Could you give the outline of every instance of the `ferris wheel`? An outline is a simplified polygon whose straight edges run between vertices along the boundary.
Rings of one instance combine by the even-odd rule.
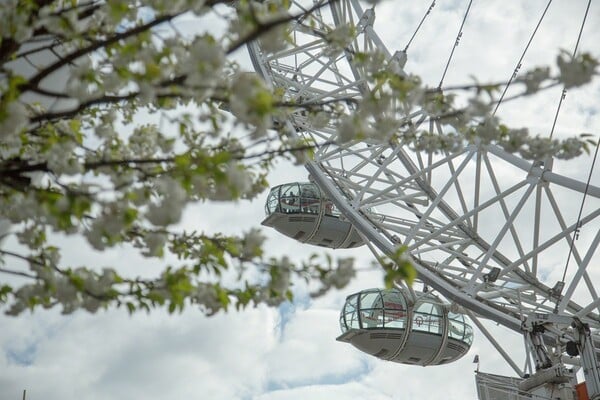
[[[330,124],[315,127],[302,106],[319,103],[335,103],[348,114],[354,111],[354,100],[365,98],[372,90],[366,79],[368,65],[357,62],[358,55],[375,51],[396,68],[395,73],[405,77],[406,51],[390,52],[374,29],[375,11],[356,0],[299,0],[291,2],[290,14],[310,13],[293,21],[292,46],[277,52],[267,52],[256,41],[248,46],[254,67],[272,86],[280,90],[284,99],[299,105],[298,110],[285,123],[289,134],[315,145],[314,159],[306,164],[312,183],[278,186],[269,195],[266,223],[301,241],[331,247],[353,247],[365,244],[379,259],[393,255],[400,246],[405,247],[418,271],[418,278],[431,291],[444,297],[452,311],[465,314],[500,352],[522,379],[518,390],[524,393],[540,385],[564,384],[568,379],[553,380],[542,375],[563,375],[562,354],[575,357],[584,370],[589,398],[600,399],[600,282],[594,281],[592,270],[598,268],[600,236],[600,188],[588,179],[575,179],[557,168],[553,160],[531,161],[506,151],[498,145],[476,142],[451,151],[433,153],[394,141],[357,140],[348,142],[339,139],[340,130]],[[405,126],[428,131],[432,136],[449,134],[449,128],[425,109],[409,109],[398,103],[393,117]],[[521,367],[481,321],[490,320],[525,336],[526,359]],[[327,34],[341,27],[347,27],[354,37],[340,51],[333,51]],[[319,193],[300,197],[303,186],[316,188]],[[412,288],[398,287],[407,297],[418,296]],[[510,397],[495,397],[480,392],[480,398],[520,398],[516,392]],[[336,233],[342,238],[334,242],[324,236]],[[461,24],[452,52],[458,45],[462,32]],[[330,226],[329,233],[310,226]],[[301,228],[291,229],[288,221],[296,221]],[[444,91],[443,76],[438,89]],[[425,18],[432,10],[434,3],[425,12]],[[387,313],[399,314],[397,307]],[[466,8],[464,23],[472,2]],[[320,208],[314,205],[324,198]]]

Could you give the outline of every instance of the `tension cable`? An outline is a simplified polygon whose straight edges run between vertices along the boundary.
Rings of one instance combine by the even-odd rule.
[[[427,17],[435,6],[437,0],[433,0],[433,1],[424,15],[421,20],[413,34],[407,44],[403,50],[404,53],[406,53],[410,45]]]
[[[535,28],[529,39],[529,40],[515,68],[504,89],[502,94],[499,99],[491,115],[494,116],[498,109],[506,94],[508,89],[512,82],[516,77],[518,72],[522,66],[522,62],[525,56],[527,51],[533,40],[544,18],[549,7],[553,0],[549,0]]]
[[[473,0],[470,0],[467,9],[465,13],[456,38],[454,45],[452,49],[444,70],[442,77],[438,86],[438,89],[441,89],[442,85],[451,61],[455,50],[459,43],[463,32],[463,28],[470,10]]]
[[[581,37],[585,24],[588,14],[591,3],[591,0],[588,0],[588,2],[583,20],[579,31],[578,36],[575,47],[572,54],[572,57],[575,58],[577,52]],[[550,134],[550,139],[552,139],[555,128],[562,103],[566,96],[567,92],[563,85],[563,88],[554,119]]]

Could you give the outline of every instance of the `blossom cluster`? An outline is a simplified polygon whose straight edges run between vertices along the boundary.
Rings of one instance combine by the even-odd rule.
[[[220,289],[196,275],[205,270],[218,273],[230,263],[254,263],[262,257],[263,236],[256,229],[228,240],[198,232],[183,235],[176,230],[187,204],[200,201],[236,201],[253,198],[267,187],[265,176],[269,168],[269,146],[278,145],[272,136],[261,144],[272,124],[276,98],[269,87],[255,74],[243,73],[226,55],[239,42],[263,28],[262,44],[272,50],[286,46],[286,24],[274,24],[272,31],[262,27],[287,15],[286,2],[240,2],[240,9],[226,11],[223,19],[230,22],[230,29],[219,37],[207,31],[188,36],[176,29],[179,16],[222,15],[220,7],[196,0],[82,3],[51,1],[42,6],[10,0],[0,4],[0,96],[0,222],[10,221],[10,232],[22,247],[19,252],[0,247],[0,259],[14,258],[30,265],[29,272],[14,272],[34,280],[14,289],[4,284],[0,302],[12,299],[11,316],[33,307],[62,305],[65,314],[82,307],[91,312],[109,304],[125,304],[130,311],[166,302],[180,308],[183,298],[202,305],[208,313],[226,305],[228,296],[238,295],[246,305],[258,289],[236,292]],[[54,233],[84,238],[92,248],[101,251],[130,242],[144,257],[164,257],[169,253],[187,261],[192,253],[199,258],[176,281],[171,271],[152,281],[127,280],[89,266],[70,268],[48,260],[48,254],[60,254],[62,249],[51,246]],[[233,121],[239,134],[224,135]],[[258,153],[245,162],[246,152],[252,149]],[[261,295],[267,302],[272,293],[266,289]],[[184,280],[196,289],[187,290]],[[228,118],[226,109],[236,117]]]
[[[293,26],[311,30],[316,20],[292,14],[289,0],[239,0],[232,6],[201,0],[158,0],[83,2],[1,0],[0,4],[0,226],[8,221],[21,253],[0,247],[0,261],[14,259],[26,265],[22,271],[5,271],[28,281],[20,286],[0,285],[0,304],[11,303],[7,313],[15,315],[29,308],[61,306],[66,314],[82,308],[92,312],[109,305],[123,305],[130,311],[165,305],[174,312],[188,303],[198,304],[209,315],[226,308],[233,302],[240,307],[259,302],[275,305],[291,298],[291,288],[299,275],[319,283],[315,295],[344,287],[356,275],[351,259],[297,264],[286,258],[265,261],[263,235],[256,229],[233,236],[177,231],[187,205],[205,201],[235,202],[253,199],[267,187],[266,177],[278,155],[291,156],[300,164],[309,158],[310,143],[290,136],[285,124],[292,120],[297,129],[323,129],[333,133],[332,140],[345,144],[354,141],[403,144],[421,151],[455,151],[468,143],[495,144],[529,159],[572,158],[586,149],[586,138],[554,140],[532,135],[524,128],[507,128],[491,114],[491,104],[475,95],[459,108],[452,94],[424,87],[419,77],[402,72],[406,53],[388,59],[380,52],[348,52],[359,30],[372,23],[373,13],[366,13],[361,27],[343,23],[315,33],[328,44],[324,57],[334,58],[348,53],[365,86],[360,96],[322,104],[290,95],[257,74],[246,72],[229,56],[254,39],[265,57],[294,45]],[[81,238],[97,251],[130,244],[145,257],[157,258],[175,257],[182,264],[165,269],[153,280],[118,276],[118,267],[99,270],[91,266],[59,266],[60,251],[50,240],[56,235]],[[556,82],[568,88],[588,83],[597,73],[598,60],[586,53],[573,57],[561,53],[557,59],[559,75],[553,78],[548,67],[537,68],[516,78],[526,96]],[[415,129],[404,115],[415,110],[447,128],[445,135]],[[186,18],[209,18],[223,25],[223,30],[199,28],[197,33],[180,32],[177,24]],[[226,285],[219,280],[224,271],[234,269],[240,274],[235,284]],[[259,271],[258,278],[244,282],[250,270]],[[476,93],[487,89],[475,84]]]
[[[467,106],[458,106],[455,92],[446,93],[440,88],[433,89],[423,86],[419,78],[405,73],[399,69],[395,58],[386,61],[378,51],[373,54],[355,54],[356,65],[362,69],[365,78],[372,89],[361,98],[353,111],[343,113],[327,122],[335,127],[337,140],[340,144],[355,141],[365,141],[383,143],[397,142],[415,150],[433,153],[458,151],[468,144],[488,145],[495,144],[512,153],[517,153],[525,159],[540,160],[551,158],[571,159],[580,155],[595,143],[587,133],[562,140],[531,134],[527,128],[511,128],[504,125],[492,110],[499,100],[494,94],[499,91],[501,85],[468,85],[461,89],[475,93],[464,100]],[[586,52],[576,58],[563,54],[556,59],[560,74],[556,77],[550,76],[550,67],[537,67],[515,78],[514,84],[523,86],[522,96],[530,95],[558,83],[563,85],[565,89],[586,84],[597,74],[598,61]],[[434,131],[414,128],[413,119],[419,118],[432,122],[438,127]],[[483,100],[482,93],[486,93],[491,100]],[[407,113],[417,117],[406,118]]]

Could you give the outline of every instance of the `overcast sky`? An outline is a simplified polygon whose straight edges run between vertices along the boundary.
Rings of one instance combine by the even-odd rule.
[[[58,400],[127,398],[132,399],[259,399],[263,400],[326,399],[476,399],[472,358],[479,353],[483,371],[511,375],[511,370],[478,331],[470,351],[463,359],[445,366],[423,368],[379,361],[335,340],[339,333],[338,314],[346,296],[359,290],[381,285],[381,272],[362,271],[349,287],[341,292],[334,291],[319,300],[309,300],[305,286],[296,286],[297,302],[276,308],[259,307],[238,313],[232,312],[208,318],[192,307],[179,315],[170,316],[161,311],[130,316],[123,310],[112,310],[92,315],[82,312],[63,317],[55,310],[10,318],[0,315],[0,400],[20,398],[23,388],[28,390],[28,399]],[[546,4],[547,0],[505,1],[475,0],[446,79],[446,83],[468,83],[472,74],[482,81],[506,80],[511,74],[535,24]],[[432,86],[438,83],[469,0],[439,0],[409,49],[406,70],[422,75]],[[554,1],[522,68],[553,63],[560,48],[572,51],[587,0]],[[258,201],[229,204],[207,204],[187,210],[184,219],[186,227],[236,234],[259,225],[264,217],[263,203],[266,193]],[[375,28],[392,52],[404,47],[430,2],[388,0],[377,7]],[[597,99],[600,93],[597,82],[589,88],[570,92],[561,112],[558,126],[561,135],[600,130]],[[561,89],[526,102],[503,105],[500,114],[509,121],[529,126],[541,133],[548,132]],[[114,249],[102,254],[94,253],[82,243],[65,252],[64,262],[75,266],[93,258],[100,265],[120,264],[126,259],[128,272],[144,274],[160,265],[134,255],[127,249]],[[594,3],[579,47],[600,58],[600,11],[599,4]],[[269,240],[265,246],[270,255],[307,254],[320,249],[302,246],[265,228]],[[283,162],[269,180],[273,185],[307,178],[303,169]],[[350,251],[339,250],[332,253],[336,257],[355,256],[365,268],[371,262],[368,250],[364,247]],[[516,335],[506,334],[499,328],[496,333],[500,340],[518,349],[523,340]],[[588,158],[573,163],[572,173],[583,173]],[[241,53],[236,56],[248,67],[248,62]],[[593,183],[600,184],[599,175],[595,173]]]

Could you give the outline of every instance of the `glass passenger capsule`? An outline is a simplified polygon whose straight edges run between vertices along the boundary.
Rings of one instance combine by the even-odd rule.
[[[360,350],[379,358],[400,363],[425,366],[445,364],[457,360],[467,353],[473,341],[473,329],[467,322],[463,314],[449,312],[448,305],[432,294],[415,292],[417,300],[412,304],[407,300],[412,297],[399,289],[370,289],[348,296],[340,315],[340,323],[342,334],[336,340],[351,344]]]
[[[363,242],[361,237],[351,223],[343,219],[340,213],[331,200],[327,199],[316,184],[308,182],[295,182],[272,187],[265,204],[266,218],[261,224],[273,228],[285,235],[301,242],[331,248],[349,248],[361,246]]]

